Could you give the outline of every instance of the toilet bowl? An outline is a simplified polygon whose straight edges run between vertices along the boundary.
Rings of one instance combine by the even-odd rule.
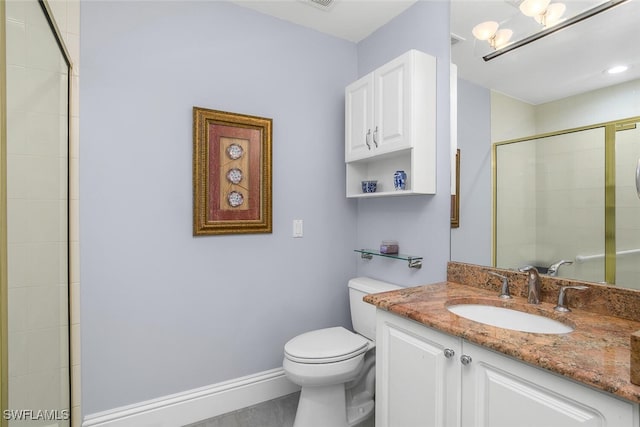
[[[352,332],[342,327],[325,328],[304,333],[295,337],[285,344],[283,366],[286,376],[293,382],[301,386],[301,393],[295,420],[294,427],[354,427],[362,423],[372,416],[374,411],[375,377],[375,307],[363,302],[362,298],[367,294],[398,289],[398,286],[364,277],[349,280],[349,291],[352,322],[356,332]]]

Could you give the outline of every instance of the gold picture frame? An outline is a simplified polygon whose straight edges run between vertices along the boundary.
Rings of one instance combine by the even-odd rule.
[[[193,236],[206,235],[272,233],[272,119],[209,109],[193,106]]]
[[[456,153],[455,162],[455,168],[456,186],[455,195],[451,195],[451,216],[450,220],[451,224],[451,228],[459,228],[460,224],[460,149],[457,149]]]

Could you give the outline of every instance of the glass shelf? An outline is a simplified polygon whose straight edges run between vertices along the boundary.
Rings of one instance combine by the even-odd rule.
[[[379,256],[389,258],[401,260],[408,261],[409,268],[415,268],[419,269],[422,267],[422,263],[423,257],[416,256],[412,255],[402,254],[390,254],[382,253],[378,250],[366,249],[357,249],[353,251],[361,253],[361,258],[366,259],[371,259],[375,256]]]

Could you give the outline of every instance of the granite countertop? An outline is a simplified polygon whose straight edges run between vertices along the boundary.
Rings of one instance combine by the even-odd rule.
[[[528,304],[524,296],[515,296],[510,300],[501,300],[495,290],[449,282],[421,286],[365,296],[364,300],[382,309],[504,354],[634,402],[640,403],[640,386],[630,383],[630,334],[640,330],[640,322],[575,308],[570,313],[559,313],[554,311],[555,304],[543,301],[540,305]],[[519,332],[486,325],[462,318],[448,311],[446,306],[457,303],[479,303],[498,306],[543,315],[560,321],[573,327],[575,331],[565,334],[546,334]]]

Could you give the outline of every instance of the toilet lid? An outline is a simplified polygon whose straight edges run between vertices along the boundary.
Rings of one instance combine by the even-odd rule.
[[[302,363],[328,363],[346,360],[366,352],[369,346],[369,341],[365,338],[359,335],[349,331],[342,327],[333,327],[304,333],[292,339],[284,345],[285,355],[289,360]]]

